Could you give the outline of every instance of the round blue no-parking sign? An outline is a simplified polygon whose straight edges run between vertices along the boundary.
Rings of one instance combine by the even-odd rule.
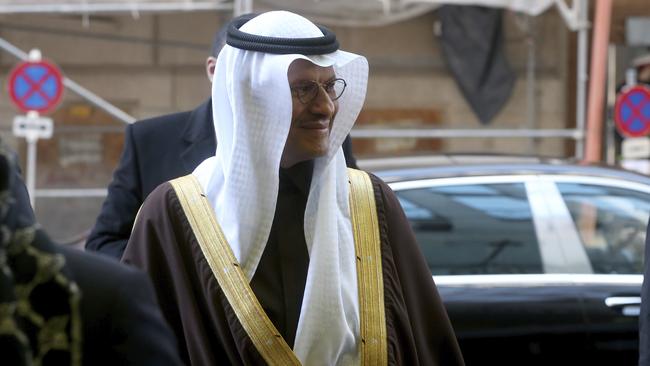
[[[616,126],[620,134],[626,137],[641,137],[650,134],[650,89],[643,85],[636,85],[626,89],[618,95],[616,100],[614,118]]]
[[[21,63],[11,71],[8,81],[8,87],[10,96],[15,105],[24,112],[35,111],[39,113],[44,113],[51,110],[60,102],[63,92],[63,88],[62,75],[58,68],[53,64],[44,60],[38,61],[30,61]]]

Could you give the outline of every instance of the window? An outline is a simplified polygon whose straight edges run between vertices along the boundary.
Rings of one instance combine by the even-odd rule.
[[[403,190],[396,193],[414,230],[416,237],[431,270],[434,275],[543,273],[540,253],[524,184],[499,184],[454,185]]]
[[[571,183],[557,183],[558,188],[564,199],[574,221],[595,273],[608,274],[612,273],[623,274],[636,274],[643,273],[643,261],[646,229],[650,207],[650,195],[627,189],[589,184]]]

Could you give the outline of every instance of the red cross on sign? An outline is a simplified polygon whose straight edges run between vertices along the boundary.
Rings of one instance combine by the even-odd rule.
[[[54,64],[44,60],[38,61],[30,61],[21,63],[12,70],[9,76],[8,83],[9,92],[11,99],[18,108],[24,112],[34,111],[42,114],[51,110],[60,102],[63,92],[62,74]]]
[[[621,135],[628,137],[642,137],[650,134],[650,89],[643,85],[636,85],[626,89],[618,95],[615,105],[614,118],[616,126]]]

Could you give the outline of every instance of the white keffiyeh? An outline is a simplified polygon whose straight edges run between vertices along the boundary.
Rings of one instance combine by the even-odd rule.
[[[227,45],[219,54],[212,89],[213,116],[218,144],[216,154],[199,165],[193,173],[199,180],[216,214],[217,219],[249,282],[253,277],[267,242],[273,220],[278,193],[280,161],[290,127],[292,115],[292,99],[287,76],[288,67],[294,60],[302,58],[324,67],[333,66],[336,76],[346,80],[347,88],[339,100],[339,109],[332,126],[327,156],[316,159],[304,219],[305,236],[310,258],[306,284],[294,347],[298,359],[305,365],[359,365],[359,311],[355,256],[348,197],[349,189],[345,162],[341,147],[343,140],[350,131],[363,104],[367,87],[368,65],[365,57],[341,51],[319,56],[306,56],[298,54],[281,55],[242,50]],[[274,11],[259,15],[242,26],[241,31],[257,35],[288,38],[322,37],[323,33],[312,23],[299,15],[284,11]]]

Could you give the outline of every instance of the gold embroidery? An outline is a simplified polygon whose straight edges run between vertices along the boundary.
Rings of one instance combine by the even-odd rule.
[[[23,255],[33,259],[35,266],[35,271],[29,282],[14,285],[15,302],[0,304],[0,334],[11,334],[25,346],[27,351],[26,359],[31,361],[35,366],[40,365],[48,353],[53,350],[59,350],[68,351],[70,355],[70,365],[81,365],[81,319],[79,306],[80,292],[76,284],[62,274],[61,270],[65,264],[65,258],[62,254],[45,252],[36,248],[31,244],[34,240],[36,230],[34,226],[14,231],[6,251],[11,256]],[[68,292],[68,303],[70,307],[70,314],[54,316],[46,320],[31,305],[30,298],[34,289],[45,283],[55,283]],[[13,313],[31,322],[37,329],[37,344],[32,346],[35,354],[30,353],[29,341],[13,320]],[[2,269],[9,271],[8,267]]]
[[[350,182],[350,207],[357,260],[357,274],[359,291],[361,339],[361,366],[387,365],[387,335],[385,317],[382,262],[378,221],[372,183],[367,173],[358,170],[348,169],[348,175]]]

